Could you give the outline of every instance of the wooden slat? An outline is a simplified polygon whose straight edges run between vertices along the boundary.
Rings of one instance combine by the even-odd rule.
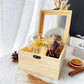
[[[38,29],[38,33],[41,33],[39,34],[43,33],[43,29],[44,21],[44,15],[45,17],[44,13],[43,13],[40,11],[39,23],[38,27],[39,25]]]
[[[67,14],[73,11],[70,10],[41,10],[41,12],[45,15],[65,15],[63,16],[69,15]]]
[[[66,19],[65,31],[64,34],[63,43],[67,44],[68,43],[68,39],[70,26],[71,20],[72,12],[69,12]]]

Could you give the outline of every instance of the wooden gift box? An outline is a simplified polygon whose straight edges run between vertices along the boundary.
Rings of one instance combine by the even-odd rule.
[[[41,55],[28,52],[20,50],[19,53],[19,63],[18,65],[20,69],[33,72],[41,75],[49,77],[55,79],[59,79],[60,74],[62,67],[64,61],[66,48],[68,40],[69,30],[71,18],[72,11],[68,11],[64,10],[63,11],[59,10],[41,10],[40,13],[39,25],[38,29],[38,33],[42,33],[43,32],[43,28],[44,20],[45,15],[63,15],[67,17],[66,20],[65,31],[63,40],[62,42],[66,45],[62,46],[62,48],[61,53],[59,58],[55,58],[46,56],[41,56]]]

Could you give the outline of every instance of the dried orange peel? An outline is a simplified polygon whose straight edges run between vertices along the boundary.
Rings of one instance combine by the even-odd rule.
[[[24,51],[30,52],[30,49],[27,47],[26,47],[21,50]]]

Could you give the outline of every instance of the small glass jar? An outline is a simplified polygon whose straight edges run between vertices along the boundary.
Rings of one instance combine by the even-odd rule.
[[[29,47],[30,48],[32,53],[40,54],[41,53],[44,51],[47,51],[48,50],[50,46],[51,38],[49,36],[48,38],[46,37],[42,34],[34,34],[30,36]]]

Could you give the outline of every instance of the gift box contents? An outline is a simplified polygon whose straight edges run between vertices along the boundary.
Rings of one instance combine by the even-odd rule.
[[[45,35],[38,34],[34,34],[30,36],[30,40],[31,39],[28,43],[28,46],[27,46],[21,50],[24,51],[25,51],[37,54],[44,56],[54,57],[55,58],[59,58],[61,51],[62,40],[60,36],[56,35],[55,35],[48,37],[43,36]]]

